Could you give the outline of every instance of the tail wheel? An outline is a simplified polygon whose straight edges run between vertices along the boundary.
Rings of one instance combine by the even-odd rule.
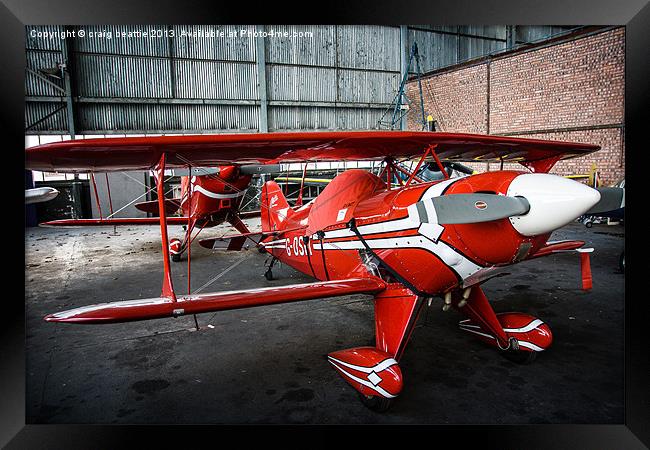
[[[273,256],[269,265],[268,266],[267,270],[264,275],[267,280],[269,281],[273,280],[273,276],[272,269],[277,259],[275,256]]]
[[[172,261],[177,262],[181,261],[181,256],[182,242],[177,238],[172,238],[169,242],[169,249],[171,256]]]
[[[526,365],[532,363],[536,359],[538,351],[509,350],[499,352],[507,359],[518,364]]]
[[[373,411],[378,412],[385,412],[393,405],[394,399],[385,398],[380,396],[368,396],[358,393],[360,399],[364,406]]]

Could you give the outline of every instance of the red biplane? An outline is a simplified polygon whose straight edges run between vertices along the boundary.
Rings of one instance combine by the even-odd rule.
[[[160,297],[86,306],[45,316],[45,321],[87,324],[133,321],[357,294],[368,294],[374,297],[376,345],[334,351],[328,360],[343,378],[358,391],[363,402],[372,409],[385,410],[402,389],[402,374],[399,362],[424,303],[440,297],[445,311],[453,307],[467,317],[459,325],[514,360],[525,363],[552,344],[550,326],[530,315],[516,312],[495,314],[480,285],[501,274],[508,265],[558,252],[577,251],[581,254],[583,289],[591,288],[588,252],[582,241],[547,242],[552,231],[597,208],[602,196],[599,191],[577,182],[547,173],[558,160],[594,152],[600,147],[593,145],[481,135],[426,132],[391,132],[371,131],[213,135],[77,140],[43,145],[26,149],[26,169],[71,172],[87,172],[154,169],[156,175],[163,250],[168,244],[163,178],[165,168],[183,168],[245,165],[348,160],[380,160],[386,162],[379,176],[357,168],[340,173],[311,203],[291,207],[277,184],[271,180],[263,186],[261,201],[261,232],[225,237],[225,241],[248,239],[280,261],[318,280],[312,283],[258,289],[177,296],[172,285],[169,253],[163,251],[163,283]],[[502,170],[450,179],[441,161],[519,161],[528,171]],[[428,183],[416,176],[422,164],[434,161],[445,178]],[[417,158],[413,171],[399,161]]]
[[[179,198],[165,198],[164,206],[168,224],[181,225],[185,226],[185,235],[183,239],[173,238],[169,239],[169,252],[173,261],[180,261],[183,254],[204,228],[209,228],[227,222],[243,235],[251,232],[241,219],[259,217],[259,211],[241,212],[240,208],[253,174],[277,171],[279,166],[247,165],[222,165],[213,169],[194,168],[181,178],[181,194]],[[110,204],[111,215],[105,219],[102,215],[102,209],[93,173],[91,180],[100,217],[99,219],[63,219],[44,222],[39,225],[52,227],[67,226],[133,226],[159,224],[159,218],[111,218],[114,213],[111,201]],[[135,203],[136,209],[159,216],[159,202],[154,200]],[[204,246],[211,244],[213,239],[205,242],[199,241]],[[110,186],[106,177],[108,194],[110,199]],[[180,210],[181,216],[171,216]],[[192,236],[194,229],[199,230]]]

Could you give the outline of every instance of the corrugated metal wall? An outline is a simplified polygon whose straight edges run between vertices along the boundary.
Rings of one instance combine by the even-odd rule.
[[[478,26],[426,26],[418,25],[409,27],[408,31],[409,45],[409,50],[414,42],[417,42],[419,53],[421,57],[422,71],[426,72],[439,69],[493,53],[504,51],[513,46],[540,41],[570,31],[577,26],[510,26],[513,32],[512,41],[508,41],[508,26],[502,25]],[[410,72],[415,73],[415,69]]]
[[[236,132],[258,131],[266,125],[269,131],[351,129],[372,129],[393,100],[401,82],[402,52],[399,27],[373,26],[165,26],[26,26],[27,66],[25,91],[27,103],[25,117],[27,134],[63,134],[69,131],[66,87],[63,79],[37,76],[39,69],[56,68],[58,63],[67,61],[70,74],[73,124],[77,134]],[[408,26],[408,48],[416,40],[422,59],[422,68],[425,72],[506,48],[506,26],[454,26],[434,27]],[[516,28],[516,42],[538,40],[568,27],[525,27]],[[61,33],[66,31],[79,33],[82,29],[86,36],[63,39],[32,37],[33,33]],[[117,33],[158,30],[162,37],[117,37]],[[285,32],[291,35],[311,33],[311,37],[277,37]],[[256,29],[268,33],[267,38],[253,36]],[[111,32],[111,38],[89,36],[102,32]]]

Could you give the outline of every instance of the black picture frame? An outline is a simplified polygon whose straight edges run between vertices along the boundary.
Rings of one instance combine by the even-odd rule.
[[[637,201],[644,188],[642,181],[647,149],[644,113],[649,104],[650,74],[647,58],[650,41],[650,7],[647,0],[627,0],[615,2],[600,0],[569,0],[537,1],[511,0],[400,2],[381,1],[349,3],[305,3],[289,6],[268,2],[222,4],[208,1],[127,1],[93,2],[82,0],[36,1],[4,0],[0,6],[2,63],[0,74],[2,97],[2,122],[5,126],[4,156],[10,159],[4,164],[5,184],[11,191],[5,198],[4,223],[10,227],[4,238],[13,246],[5,251],[5,283],[0,332],[0,445],[10,448],[98,448],[118,448],[145,438],[149,448],[156,442],[182,442],[188,445],[200,434],[205,434],[215,446],[226,431],[234,431],[242,441],[249,443],[252,427],[37,425],[25,425],[25,338],[24,283],[10,275],[10,266],[18,266],[14,259],[25,250],[19,239],[10,237],[24,232],[24,205],[19,187],[25,182],[24,161],[18,150],[24,145],[24,25],[44,24],[195,23],[328,23],[403,24],[410,23],[459,24],[507,24],[626,25],[626,85],[625,108],[626,176],[628,197],[626,216],[627,254],[625,318],[625,422],[618,425],[583,424],[579,425],[472,426],[439,426],[375,428],[368,426],[358,430],[340,426],[263,427],[255,429],[266,435],[273,431],[291,428],[292,432],[315,431],[328,434],[334,431],[356,431],[363,440],[375,434],[380,436],[397,431],[425,431],[432,443],[452,442],[455,447],[470,443],[489,448],[538,448],[633,449],[650,447],[650,354],[646,324],[649,318],[643,309],[642,270],[649,267],[645,260],[645,237],[640,230],[644,220]]]

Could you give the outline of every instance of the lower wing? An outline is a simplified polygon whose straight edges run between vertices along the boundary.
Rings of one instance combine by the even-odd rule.
[[[63,226],[106,226],[129,225],[160,225],[160,218],[156,217],[149,218],[122,218],[100,219],[64,219],[45,222],[38,225],[40,226],[52,227]],[[172,225],[184,225],[188,224],[189,220],[187,217],[168,217],[166,220],[167,224]]]
[[[572,251],[589,251],[594,249],[580,249],[585,243],[584,241],[574,240],[564,240],[566,241],[547,242],[545,246],[542,247],[537,251],[525,259],[531,259],[539,257],[546,256],[557,253]]]
[[[114,302],[86,306],[45,316],[45,321],[88,324],[124,322],[169,317],[259,306],[308,300],[354,294],[376,294],[386,289],[386,283],[378,278],[370,277],[321,282],[237,291],[220,292],[180,297],[175,301],[166,297]]]

